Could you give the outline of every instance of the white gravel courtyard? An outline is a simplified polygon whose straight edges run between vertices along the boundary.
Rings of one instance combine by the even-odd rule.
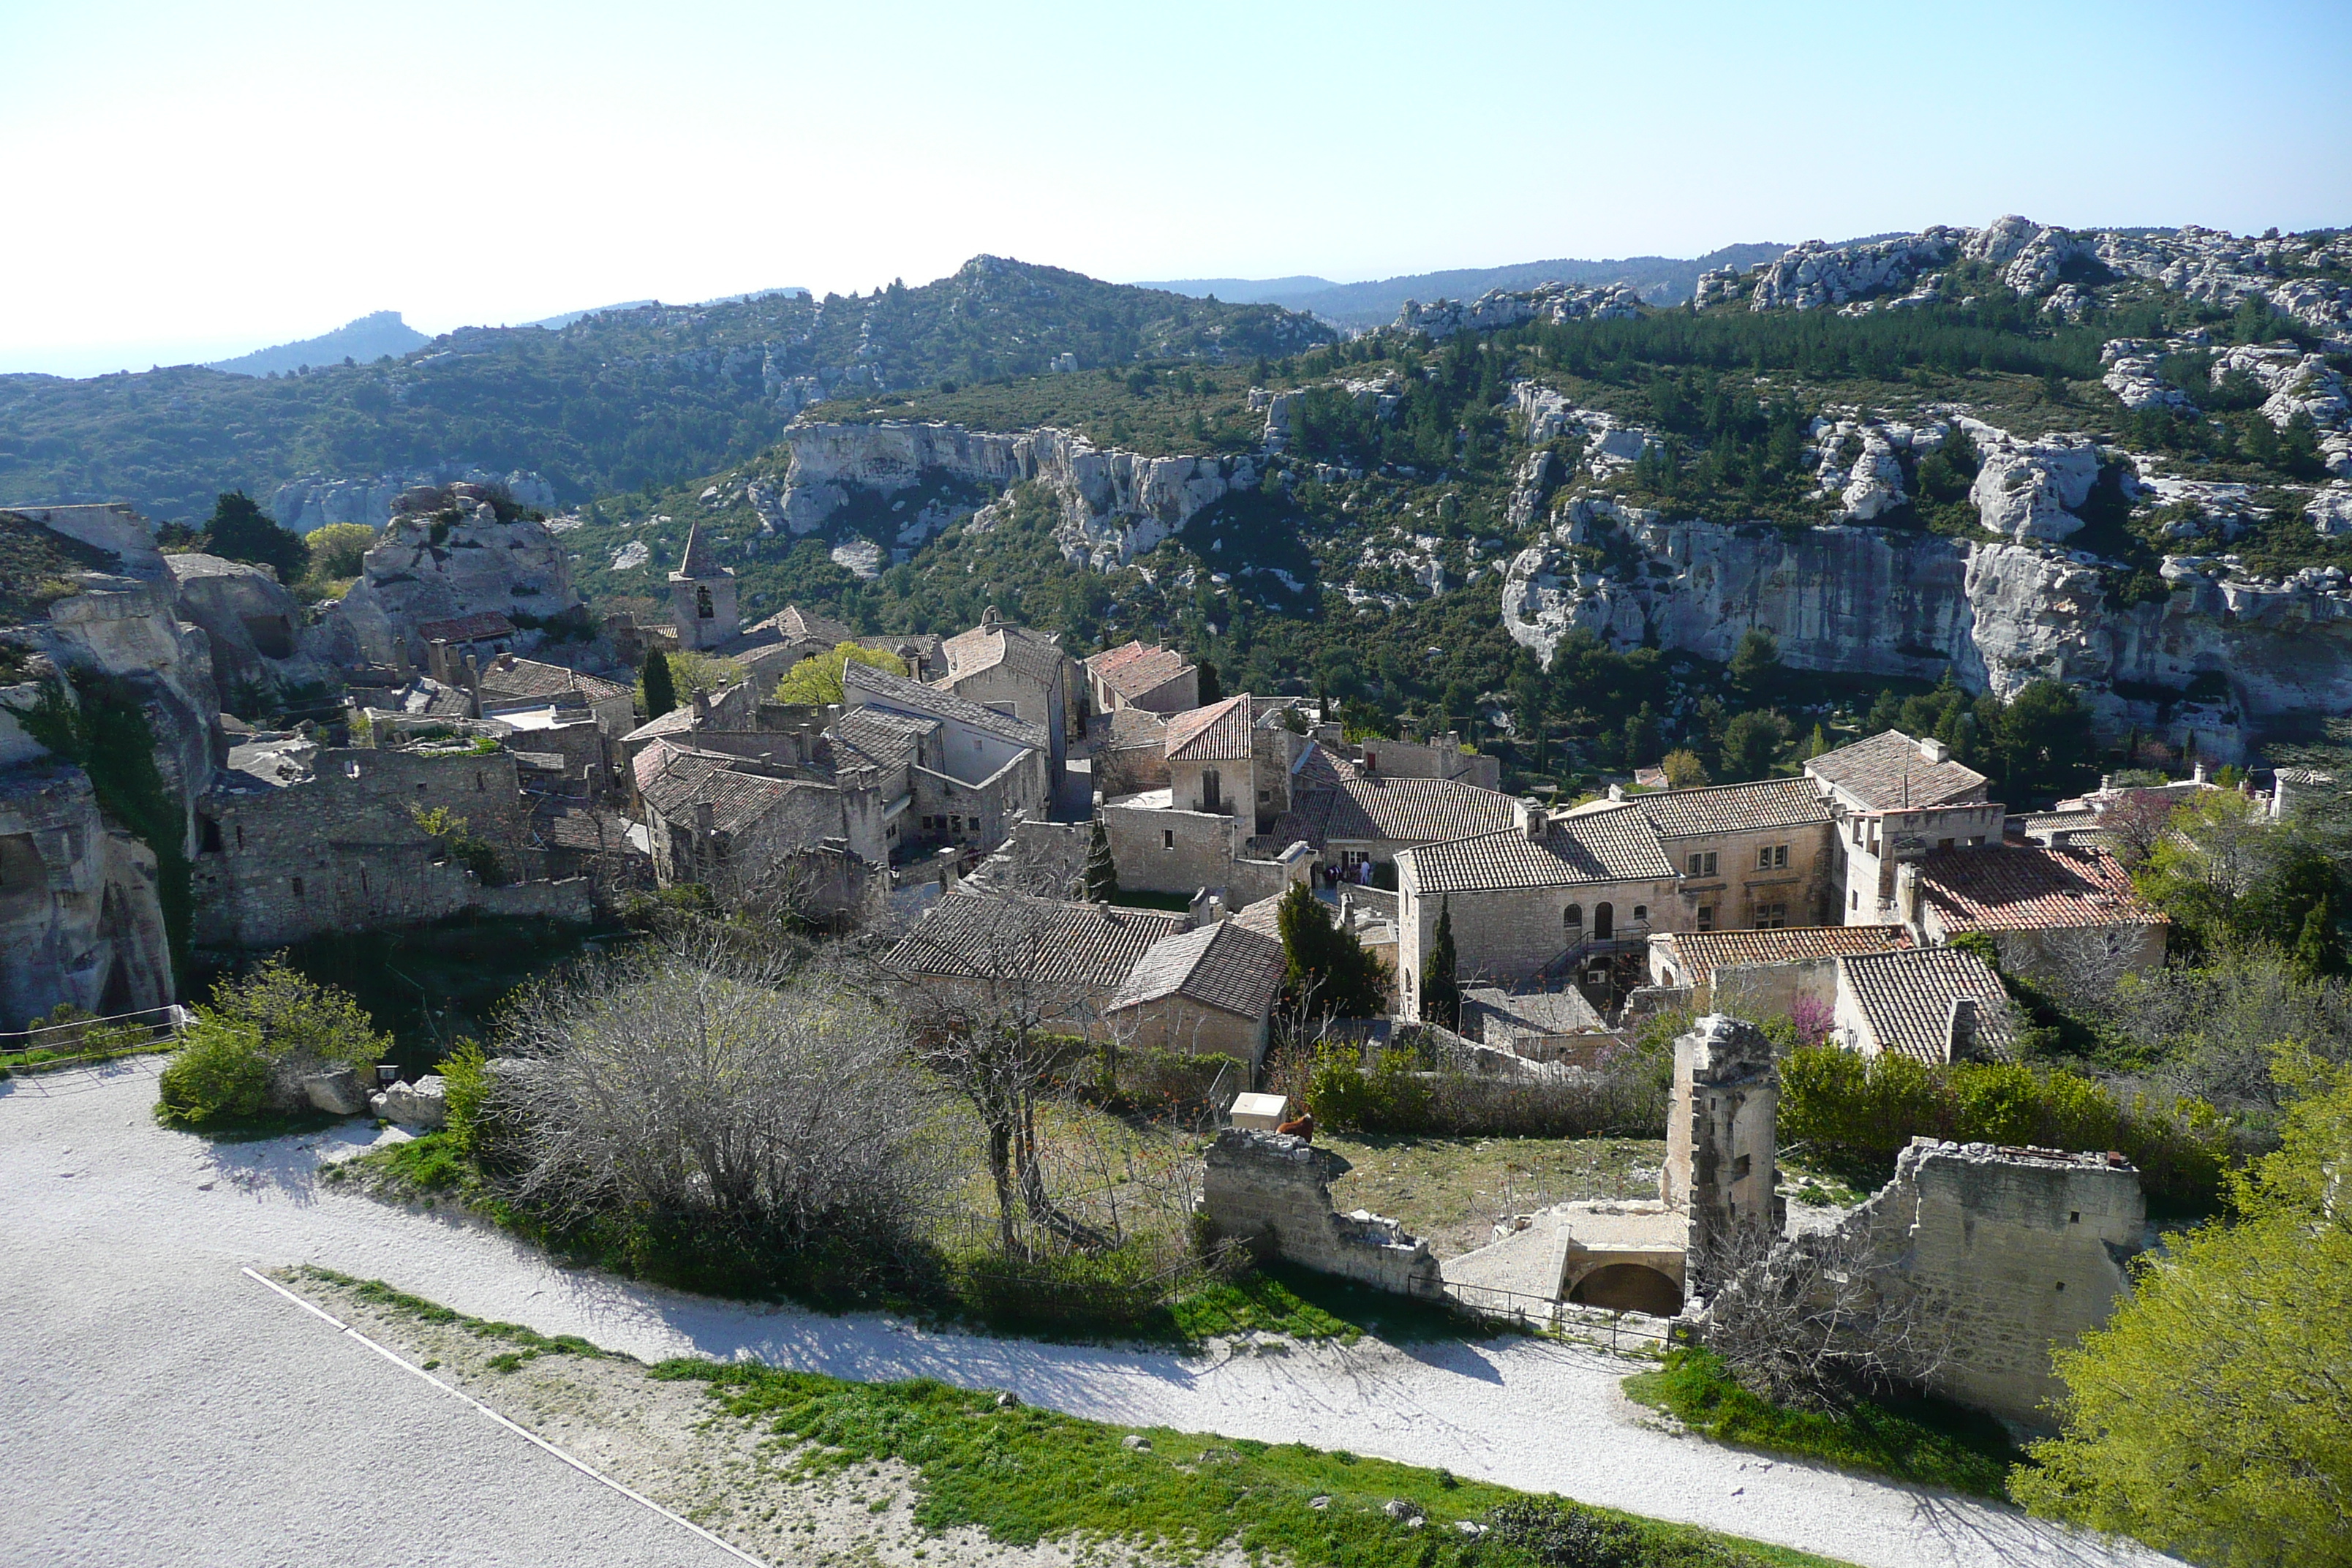
[[[844,1318],[717,1302],[561,1268],[498,1233],[316,1184],[317,1164],[377,1136],[362,1123],[303,1139],[219,1146],[152,1122],[154,1060],[0,1083],[0,1188],[11,1195],[0,1233],[0,1460],[25,1482],[0,1518],[0,1563],[34,1564],[495,1563],[725,1563],[735,1560],[564,1467],[242,1276],[238,1268],[310,1263],[386,1282],[465,1312],[572,1334],[638,1356],[745,1357],[861,1380],[928,1375],[1099,1419],[1342,1447],[1749,1536],[1885,1568],[2154,1562],[1977,1501],[1750,1456],[1655,1430],[1616,1391],[1628,1365],[1575,1347],[1514,1338],[1479,1344],[1305,1346],[1268,1356],[1227,1351],[1202,1357],[929,1333],[877,1316]]]

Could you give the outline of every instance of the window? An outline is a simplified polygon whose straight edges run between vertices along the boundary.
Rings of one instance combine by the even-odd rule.
[[[1780,929],[1787,926],[1787,906],[1785,902],[1774,902],[1758,906],[1757,926],[1760,929]]]
[[[1613,935],[1613,907],[1611,902],[1603,901],[1595,906],[1592,929],[1595,939],[1603,941],[1610,940]]]
[[[1858,905],[1859,898],[1858,889],[1850,891],[1850,910],[1858,910]]]
[[[1649,918],[1649,912],[1646,905],[1637,904],[1633,907],[1631,917],[1632,921],[1638,923],[1646,923]]]
[[[245,847],[245,834],[243,826],[240,823],[236,828],[236,836],[237,847],[241,851]]]
[[[202,823],[202,833],[201,852],[218,853],[224,848],[219,825],[215,819],[205,817],[200,819]]]
[[[715,618],[715,608],[711,594],[708,586],[698,586],[697,590],[697,615],[698,618],[707,619]]]
[[[1938,848],[1942,850],[1949,850],[1955,847],[1955,839],[1948,837],[1938,839]]]
[[[1713,906],[1700,906],[1696,911],[1696,929],[1702,931],[1707,931],[1715,929],[1715,910]]]
[[[1789,847],[1785,845],[1759,847],[1758,852],[1758,870],[1767,870],[1787,868]]]
[[[1578,932],[1581,931],[1583,923],[1583,911],[1580,905],[1572,903],[1567,906],[1563,912],[1562,919],[1564,930],[1573,932]]]
[[[1695,877],[1713,877],[1717,874],[1718,852],[1694,852],[1688,856],[1688,875]]]
[[[1213,813],[1222,810],[1221,788],[1221,779],[1217,770],[1204,770],[1202,778],[1201,800],[1202,812]]]
[[[1172,829],[1163,829],[1163,850],[1171,850],[1175,847],[1174,839],[1175,836]]]
[[[302,878],[290,878],[291,891],[296,898],[305,897],[304,883]]]

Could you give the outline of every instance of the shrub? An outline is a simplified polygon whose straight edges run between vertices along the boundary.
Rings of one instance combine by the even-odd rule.
[[[1486,1521],[1493,1538],[1547,1568],[1643,1568],[1652,1558],[1648,1540],[1640,1527],[1566,1500],[1556,1499],[1531,1499],[1502,1504],[1490,1511]]]
[[[2218,1194],[2228,1146],[2226,1120],[2204,1101],[2188,1098],[2162,1105],[2137,1096],[2126,1104],[2102,1084],[2076,1073],[2008,1063],[1966,1063],[1939,1068],[1892,1054],[1866,1057],[1832,1045],[1793,1050],[1782,1062],[1779,1128],[1783,1143],[1804,1143],[1824,1163],[1883,1174],[1913,1137],[2080,1150],[2119,1150],[2133,1160],[2152,1199],[2194,1207],[2210,1207]]]
[[[160,1078],[160,1110],[164,1120],[187,1125],[254,1119],[266,1112],[270,1103],[271,1070],[259,1031],[249,1024],[203,1011]]]

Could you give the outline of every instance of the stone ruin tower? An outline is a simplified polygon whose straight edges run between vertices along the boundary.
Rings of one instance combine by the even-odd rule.
[[[712,649],[732,639],[740,632],[735,571],[719,564],[713,552],[700,541],[698,522],[690,527],[688,540],[678,569],[668,574],[672,618],[680,648],[699,651]]]
[[[1720,1015],[1709,1015],[1676,1040],[1661,1198],[1670,1207],[1688,1214],[1685,1294],[1704,1294],[1744,1233],[1777,1238],[1785,1226],[1785,1205],[1778,1195],[1775,1143],[1779,1083],[1772,1044],[1755,1024]]]

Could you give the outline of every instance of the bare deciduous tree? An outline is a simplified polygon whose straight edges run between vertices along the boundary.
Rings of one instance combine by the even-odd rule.
[[[937,1098],[908,1059],[904,1028],[858,996],[794,977],[785,952],[706,936],[652,947],[552,977],[520,994],[506,1018],[505,1047],[514,1065],[498,1075],[498,1108],[520,1131],[516,1195],[569,1217],[627,1215],[756,1247],[786,1249],[840,1240],[884,1256],[935,1201],[945,1184],[935,1142],[923,1134]]]
[[[1726,1241],[1720,1285],[1709,1299],[1706,1342],[1748,1390],[1784,1406],[1816,1409],[1831,1407],[1854,1394],[1922,1384],[1947,1360],[1950,1321],[1937,1301],[1914,1286],[1898,1269],[1900,1242],[1853,1221],[1844,1226],[1784,1239],[1748,1229]]]

